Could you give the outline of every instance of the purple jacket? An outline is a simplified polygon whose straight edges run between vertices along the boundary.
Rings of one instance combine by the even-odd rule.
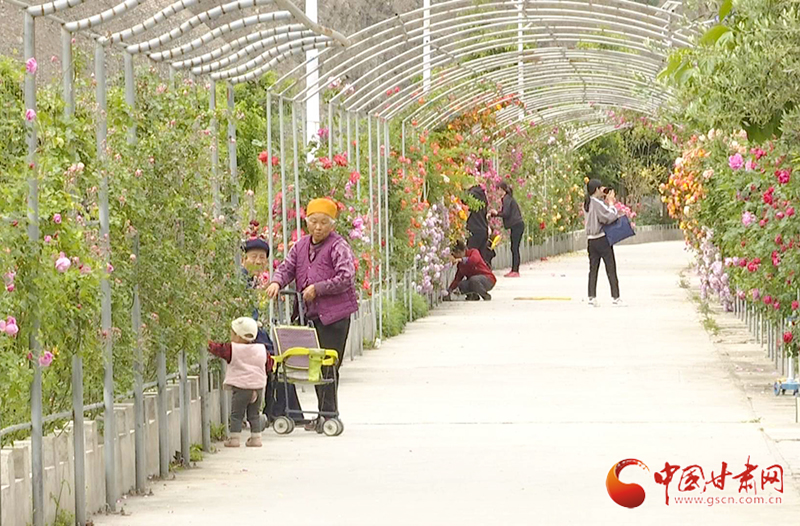
[[[347,241],[336,232],[332,232],[327,239],[317,246],[311,245],[311,235],[303,236],[292,248],[283,262],[273,276],[272,281],[279,283],[282,288],[295,280],[298,291],[302,291],[311,284],[315,285],[317,297],[314,301],[306,305],[306,316],[311,319],[318,318],[326,326],[346,318],[358,310],[358,302],[355,287],[355,270],[353,253]]]

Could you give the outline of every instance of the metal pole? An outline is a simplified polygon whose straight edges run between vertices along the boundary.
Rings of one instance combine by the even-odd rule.
[[[180,423],[181,437],[181,458],[183,466],[188,466],[190,459],[190,417],[189,413],[191,408],[190,395],[188,381],[188,372],[186,350],[181,350],[179,361],[179,370],[180,378],[179,382],[181,417]]]
[[[211,150],[211,167],[212,189],[214,208],[214,215],[217,219],[221,214],[220,182],[218,173],[219,161],[218,141],[219,133],[219,124],[216,115],[217,106],[216,91],[216,81],[211,81],[209,89],[209,109],[211,117],[211,133],[212,137]]]
[[[423,92],[427,94],[430,92],[431,86],[431,48],[430,43],[431,39],[430,32],[430,10],[431,0],[423,0],[423,69]]]
[[[390,219],[389,215],[390,211],[389,200],[390,183],[389,172],[390,142],[389,128],[388,121],[384,121],[384,141],[385,145],[384,158],[385,201],[385,224],[386,244],[385,248],[386,262],[386,275],[390,277],[390,267],[391,269],[390,256],[391,239],[390,230]]]
[[[132,327],[135,337],[134,382],[134,402],[135,424],[134,436],[135,448],[135,467],[136,471],[135,480],[137,493],[144,494],[146,487],[147,473],[145,435],[144,397],[143,388],[143,374],[144,362],[142,346],[141,323],[141,310],[138,283],[138,272],[139,240],[138,235],[134,238],[133,247],[133,252],[136,258],[134,271],[136,275],[133,290],[133,303],[131,315]],[[132,111],[135,107],[135,83],[133,57],[130,53],[124,52],[125,93],[126,103]],[[128,144],[132,145],[136,143],[137,128],[134,120],[128,130]]]
[[[73,413],[73,441],[74,455],[75,521],[78,526],[84,526],[86,522],[86,502],[85,455],[85,443],[83,401],[83,366],[81,354],[77,353],[72,357],[72,391]]]
[[[378,236],[378,243],[377,247],[378,255],[378,318],[379,338],[382,342],[383,336],[383,280],[384,272],[382,242],[383,235],[382,230],[382,199],[381,188],[382,184],[381,167],[382,164],[380,151],[381,139],[381,128],[379,120],[376,119],[376,173],[377,179],[376,183],[377,195]]]
[[[166,355],[162,344],[159,350],[157,357],[157,380],[158,424],[159,452],[159,461],[160,475],[162,479],[167,477],[169,473],[170,450],[169,443],[168,426],[167,401],[166,370]]]
[[[40,349],[38,334],[40,323],[38,316],[38,305],[33,304],[32,328],[29,343],[33,357],[34,376],[31,387],[31,415],[32,419],[31,438],[32,494],[33,512],[33,526],[44,526],[44,490],[42,399],[42,375],[38,360]],[[28,235],[34,246],[38,245],[39,235],[39,217],[38,176],[36,164],[37,135],[34,121],[27,121],[28,142],[27,163],[34,168],[30,169],[28,200]],[[24,16],[24,57],[26,61],[35,57],[35,18],[26,12]],[[36,84],[34,75],[26,72],[24,87],[25,105],[28,110],[36,111]]]
[[[211,433],[209,403],[209,384],[208,357],[205,348],[200,347],[199,352],[200,378],[201,414],[202,448],[206,452],[211,452]]]
[[[71,117],[74,113],[75,104],[74,97],[74,69],[72,49],[72,34],[62,27],[61,30],[62,56],[62,71],[63,95],[65,103],[65,115]]]
[[[345,111],[344,115],[340,109],[339,116],[340,114],[340,127],[343,115],[346,120],[346,149],[348,161],[348,164],[352,163],[352,145],[351,130],[350,113]]]
[[[333,150],[334,128],[333,111],[333,105],[328,103],[328,154],[331,159],[334,153]]]
[[[273,201],[274,192],[273,183],[273,175],[272,158],[273,154],[272,145],[272,115],[271,92],[268,90],[266,103],[267,129],[267,147],[268,159],[267,163],[268,209],[268,224],[270,249],[269,256],[269,272],[271,276],[274,270],[274,255],[275,251],[273,246],[274,234]],[[273,302],[270,302],[270,320],[272,317],[272,306]],[[281,165],[285,161],[280,158]]]
[[[374,207],[373,174],[373,149],[372,126],[372,118],[367,114],[368,136],[368,166],[367,166],[369,181],[369,198],[370,246],[374,257],[375,238]],[[370,274],[370,280],[373,288],[370,292],[370,314],[372,321],[372,335],[374,336],[377,323],[377,319],[374,289],[375,285],[375,276],[374,259]]]
[[[319,76],[318,67],[318,50],[311,49],[306,52],[306,87],[308,92],[313,94],[308,100],[306,104],[306,138],[305,143],[309,144],[320,128],[320,95],[317,89]],[[318,11],[317,0],[305,0],[305,14],[311,21],[316,23],[318,20]],[[307,155],[307,161],[311,162],[313,158],[312,152],[309,151]]]
[[[361,173],[360,146],[360,136],[359,123],[360,119],[357,113],[354,114],[355,126],[355,146],[356,166],[356,170],[360,175]],[[361,199],[361,179],[360,176],[356,184],[356,195],[359,203]]]
[[[141,307],[138,283],[139,277],[138,269],[139,247],[138,233],[133,242],[133,252],[136,257],[135,270],[135,278],[133,290],[132,324],[135,337],[134,381],[135,387],[135,451],[136,473],[136,492],[142,494],[146,491],[147,471],[147,454],[145,436],[145,420],[143,379],[144,361],[142,345],[141,322]]]
[[[401,123],[401,153],[402,157],[405,157],[406,152],[405,145],[405,123],[404,119]]]
[[[296,229],[298,240],[300,236],[301,222],[300,212],[301,208],[301,201],[299,175],[298,144],[298,139],[296,113],[296,103],[292,102],[292,114],[291,112],[292,123],[293,154],[294,172],[294,183],[296,222]]]
[[[234,92],[234,88],[232,84],[227,84],[227,91],[228,127],[228,148],[229,160],[230,180],[232,186],[230,200],[234,215],[238,220],[239,215],[237,211],[239,204],[238,170],[237,161],[235,100]]]
[[[282,95],[279,99],[279,115],[280,137],[281,194],[282,222],[283,248],[283,259],[286,259],[288,252],[288,248],[287,225],[288,219],[286,203],[287,197],[286,172],[286,158],[284,124],[284,106]]]
[[[343,125],[342,121],[343,119],[343,115],[341,109],[337,110],[338,116],[338,124],[337,122],[338,132],[337,142],[338,146],[337,148],[340,154],[344,151],[342,143],[343,135]],[[348,148],[349,151],[349,145]],[[348,157],[349,160],[349,154]]]
[[[104,402],[104,447],[106,483],[106,502],[110,511],[115,511],[117,498],[116,475],[116,427],[114,407],[113,344],[111,303],[111,288],[108,273],[102,272],[100,281],[102,297],[101,304],[101,325],[104,337],[105,355]],[[95,47],[95,74],[98,109],[97,124],[97,157],[101,170],[106,156],[107,116],[107,97],[105,51],[103,44],[97,43]],[[103,171],[100,185],[99,200],[100,233],[105,252],[106,263],[110,260],[109,219],[109,193],[107,172]]]
[[[524,100],[524,74],[523,53],[524,49],[523,38],[523,0],[518,0],[517,10],[518,8],[518,54],[518,84],[517,88],[518,92],[518,96],[520,101]],[[520,104],[518,119],[523,122],[524,119],[524,108]]]

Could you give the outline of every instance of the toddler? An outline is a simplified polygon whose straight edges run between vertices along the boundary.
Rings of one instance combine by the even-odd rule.
[[[262,447],[261,430],[262,423],[260,413],[268,372],[272,367],[272,360],[264,344],[254,342],[258,334],[258,324],[253,318],[241,317],[232,322],[231,343],[219,343],[209,342],[209,352],[225,360],[228,364],[224,386],[232,390],[230,425],[230,438],[223,444],[227,447],[240,447],[240,438],[245,414],[250,425],[251,434],[246,443],[246,447]]]

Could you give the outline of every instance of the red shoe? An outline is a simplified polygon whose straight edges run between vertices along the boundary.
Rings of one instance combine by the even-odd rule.
[[[513,271],[508,273],[503,277],[510,278],[517,278],[521,277],[519,273],[520,272],[513,272]]]

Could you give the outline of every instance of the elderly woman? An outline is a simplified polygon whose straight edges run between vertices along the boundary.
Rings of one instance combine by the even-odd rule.
[[[306,315],[315,324],[321,348],[336,350],[339,354],[338,369],[342,361],[350,325],[351,315],[359,309],[355,287],[355,269],[353,253],[346,240],[334,231],[338,208],[332,200],[322,198],[313,200],[307,205],[306,220],[309,234],[301,238],[290,250],[285,261],[279,267],[267,289],[268,297],[277,297],[279,290],[295,280],[298,291],[302,291]],[[330,417],[337,410],[335,389],[333,385],[316,386],[319,411]],[[321,433],[324,417],[320,416],[314,426],[317,431]]]

